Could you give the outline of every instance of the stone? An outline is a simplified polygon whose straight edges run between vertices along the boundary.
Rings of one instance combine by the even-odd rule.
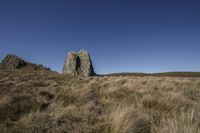
[[[37,70],[44,70],[51,71],[51,69],[42,65],[39,65],[26,61],[19,57],[15,55],[9,54],[7,54],[5,58],[4,58],[0,64],[0,69],[16,69],[25,68],[25,67],[30,69]]]
[[[16,69],[24,67],[28,64],[27,62],[15,55],[9,54],[7,55],[6,56],[2,61],[1,66],[4,67],[12,68]]]
[[[65,60],[64,66],[63,69],[63,74],[66,74],[74,76],[78,76],[78,75],[87,77],[90,76],[94,76],[95,74],[92,63],[90,56],[88,52],[84,50],[80,50],[79,52],[69,52],[66,59]]]

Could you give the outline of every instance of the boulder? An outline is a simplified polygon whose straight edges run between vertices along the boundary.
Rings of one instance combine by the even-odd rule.
[[[92,63],[90,56],[88,52],[84,50],[80,50],[79,52],[69,52],[66,59],[65,60],[64,66],[63,69],[63,74],[66,74],[74,76],[78,76],[78,75],[87,77],[90,76],[94,76],[95,74]]]

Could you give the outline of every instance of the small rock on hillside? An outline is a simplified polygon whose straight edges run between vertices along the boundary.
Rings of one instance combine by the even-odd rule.
[[[30,62],[26,61],[15,55],[9,54],[2,60],[2,62],[0,64],[0,69],[18,69],[26,67],[30,68],[34,70],[46,70],[51,71],[50,68],[45,67],[42,65],[37,65]]]
[[[12,68],[16,69],[24,67],[28,64],[27,62],[15,55],[8,54],[3,60],[1,64],[3,68],[4,67]]]

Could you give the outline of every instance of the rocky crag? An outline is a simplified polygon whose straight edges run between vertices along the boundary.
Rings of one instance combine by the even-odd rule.
[[[28,65],[28,62],[27,62],[15,55],[7,54],[9,55],[5,55],[7,56],[2,60],[1,66],[2,64],[2,67],[17,69],[24,67]]]
[[[26,61],[19,57],[15,55],[9,54],[2,60],[2,62],[0,64],[0,68],[3,69],[18,69],[25,68],[29,67],[27,68],[32,68],[36,70],[49,70],[50,72],[50,68],[45,67],[42,65],[37,65],[30,62]]]
[[[79,52],[69,52],[66,59],[65,60],[64,66],[63,69],[63,74],[66,74],[74,76],[83,76],[87,77],[90,76],[94,76],[95,74],[92,63],[90,56],[88,52],[84,50],[80,50]]]

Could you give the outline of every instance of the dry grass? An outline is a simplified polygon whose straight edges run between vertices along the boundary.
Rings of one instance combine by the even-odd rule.
[[[109,118],[111,127],[110,132],[113,133],[150,133],[151,124],[148,118],[146,117],[142,114],[142,115],[136,111],[134,106],[122,107],[124,106],[117,106],[113,108],[112,107],[113,111],[109,114]]]
[[[145,76],[141,77],[137,76],[117,76],[91,77],[87,79],[78,77],[72,77],[43,70],[34,70],[26,68],[17,71],[13,70],[0,70],[0,133],[42,133],[40,132],[48,133],[196,133],[200,132],[200,78],[196,77],[164,77]]]

